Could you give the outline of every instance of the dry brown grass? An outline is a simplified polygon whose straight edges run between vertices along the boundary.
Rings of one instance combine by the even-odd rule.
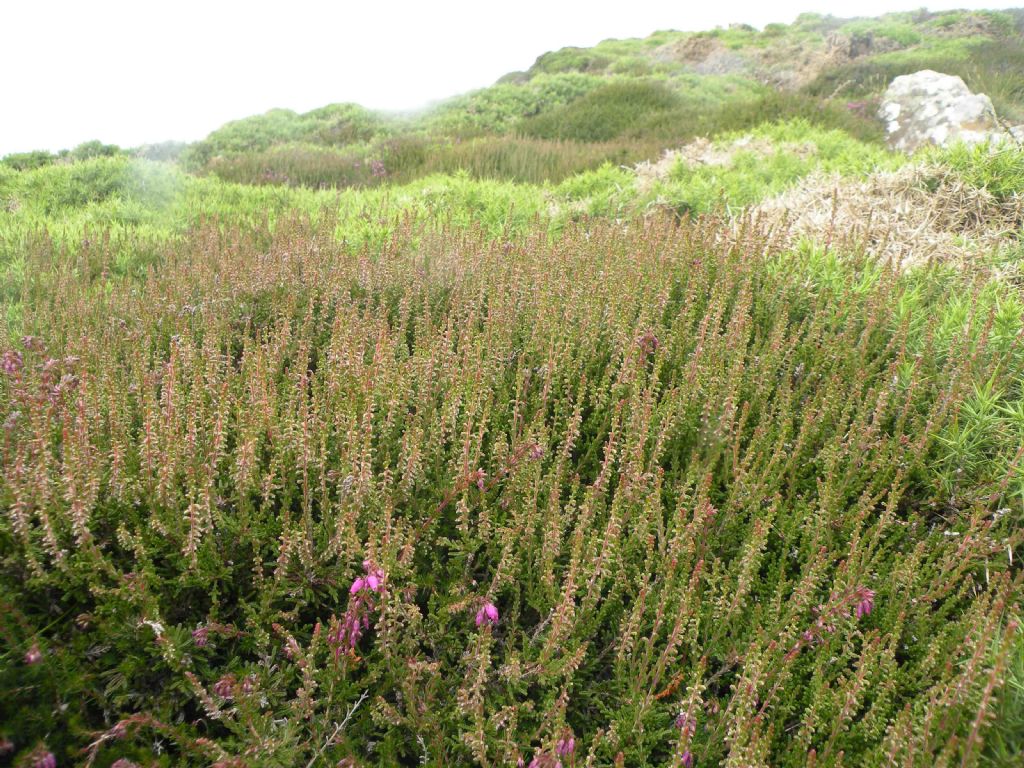
[[[1019,232],[1024,221],[1024,199],[1017,195],[1001,201],[985,189],[969,185],[946,169],[931,164],[909,165],[895,172],[876,172],[862,179],[842,178],[833,174],[812,174],[786,193],[764,201],[754,208],[754,213],[778,224],[791,241],[810,236],[829,244],[838,240],[862,244],[872,255],[906,269],[936,260],[962,262],[1004,244],[1008,235]]]

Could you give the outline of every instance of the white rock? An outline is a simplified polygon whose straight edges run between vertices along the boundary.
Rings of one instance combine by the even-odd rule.
[[[990,99],[982,94],[973,94],[960,77],[942,74],[931,70],[925,70],[895,78],[883,96],[878,115],[886,124],[889,147],[910,153],[927,144],[943,146],[959,141],[970,143],[980,143],[1007,136],[997,122]]]

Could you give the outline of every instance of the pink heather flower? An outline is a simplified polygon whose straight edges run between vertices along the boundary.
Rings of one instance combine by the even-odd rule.
[[[486,473],[483,469],[478,469],[476,472],[476,484],[479,490],[482,491],[485,489]]]
[[[858,592],[859,601],[855,609],[855,616],[859,619],[870,614],[874,607],[874,601],[875,593],[873,590],[862,588]]]
[[[497,608],[492,602],[488,601],[477,611],[475,622],[477,627],[485,626],[489,626],[497,623],[499,618],[499,613]]]
[[[23,366],[23,360],[21,354],[13,350],[7,350],[0,357],[0,371],[8,376],[16,374]]]
[[[363,577],[359,577],[354,580],[351,586],[350,590],[350,594],[355,594],[363,590],[366,585],[366,581]]]
[[[139,764],[125,758],[120,758],[111,764],[111,768],[139,768]]]
[[[26,665],[34,665],[42,661],[43,656],[37,644],[35,644],[25,653],[24,661]]]
[[[377,572],[371,572],[366,578],[366,585],[371,591],[378,592],[382,586],[382,580],[380,576],[378,576]]]
[[[0,756],[6,755],[14,751],[15,747],[13,742],[6,738],[0,738]]]
[[[575,740],[571,734],[559,740],[556,745],[556,753],[561,757],[569,757],[574,753],[575,747]]]
[[[213,686],[214,693],[222,698],[227,699],[232,698],[236,681],[234,675],[228,674],[219,679]]]
[[[56,768],[57,762],[55,757],[52,752],[46,751],[41,751],[35,755],[32,763],[31,764],[32,768]]]
[[[683,752],[683,753],[680,759],[680,764],[685,768],[692,768],[694,762],[694,758],[692,752],[688,749]]]
[[[534,444],[531,449],[530,453],[530,457],[535,460],[538,460],[542,458],[544,454],[544,448],[538,444]]]
[[[198,647],[204,647],[208,644],[209,629],[206,627],[200,627],[193,631],[192,636],[194,644]]]

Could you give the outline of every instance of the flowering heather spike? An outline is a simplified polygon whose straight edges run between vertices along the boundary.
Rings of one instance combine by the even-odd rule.
[[[198,628],[192,632],[192,638],[196,647],[204,647],[208,644],[209,632],[208,627],[203,626]]]
[[[111,764],[110,768],[139,768],[139,764],[125,758],[120,758]]]
[[[575,752],[575,738],[570,734],[558,740],[556,747],[556,753],[561,757],[569,757]]]
[[[684,768],[692,768],[694,764],[694,757],[691,751],[688,749],[682,753],[680,760],[680,765]]]
[[[874,602],[875,592],[869,589],[861,588],[858,592],[857,596],[859,600],[855,609],[855,614],[858,619],[862,618],[870,614],[874,607]]]
[[[37,644],[34,644],[26,653],[24,657],[24,661],[26,665],[35,665],[42,661],[43,655]]]
[[[49,751],[41,750],[33,756],[30,765],[34,768],[56,768],[57,764],[55,755]]]
[[[487,601],[477,612],[475,621],[477,627],[485,626],[489,626],[497,623],[499,619],[499,613],[497,608],[493,602]]]

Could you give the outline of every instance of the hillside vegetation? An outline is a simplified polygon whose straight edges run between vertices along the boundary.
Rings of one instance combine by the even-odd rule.
[[[492,86],[405,116],[334,104],[302,115],[282,109],[227,124],[196,144],[122,149],[94,141],[67,152],[8,155],[0,173],[0,766],[533,766],[1018,766],[1024,743],[1024,151],[1015,143],[890,153],[874,110],[891,77],[927,67],[961,76],[1009,121],[1024,121],[1024,12],[920,12],[851,21],[804,14],[794,24],[648,36],[550,52]]]

